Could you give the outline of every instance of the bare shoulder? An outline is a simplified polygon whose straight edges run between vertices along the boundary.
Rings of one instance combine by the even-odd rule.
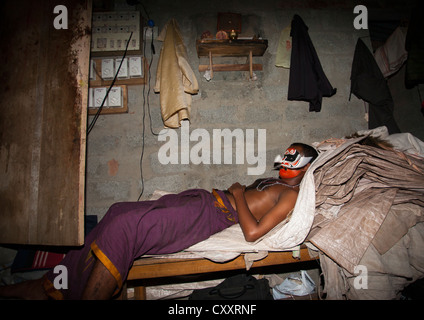
[[[278,202],[284,201],[293,201],[295,202],[298,196],[299,190],[299,188],[292,188],[284,186],[279,186],[279,188],[274,191],[278,193],[277,198],[278,198]]]

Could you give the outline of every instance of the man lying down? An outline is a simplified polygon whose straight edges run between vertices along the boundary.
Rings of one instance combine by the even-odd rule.
[[[238,222],[247,242],[253,242],[261,237],[286,218],[295,205],[299,190],[300,183],[306,171],[318,155],[313,147],[300,143],[293,143],[282,156],[277,156],[275,168],[279,170],[279,178],[259,179],[248,187],[235,183],[226,191],[215,190],[211,192],[201,189],[194,189],[175,194],[166,195],[155,201],[123,202],[112,205],[105,216],[86,238],[84,246],[67,254],[60,264],[68,269],[68,289],[56,290],[53,285],[56,274],[51,270],[39,280],[32,280],[9,286],[0,287],[0,296],[5,297],[25,299],[109,299],[119,292],[133,262],[137,258],[146,254],[161,254],[174,253],[185,249]]]

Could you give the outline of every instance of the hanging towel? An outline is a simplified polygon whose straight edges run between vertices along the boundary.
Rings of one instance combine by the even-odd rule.
[[[155,92],[160,93],[161,114],[165,126],[171,128],[178,128],[182,120],[189,120],[192,97],[191,94],[197,94],[199,89],[196,77],[188,62],[188,56],[183,41],[179,27],[175,19],[171,19],[166,25],[159,36],[157,40],[163,41],[163,45],[161,49],[156,75]]]
[[[290,66],[290,72],[288,94],[288,100],[309,101],[309,111],[319,112],[321,109],[322,97],[330,97],[336,93],[336,89],[333,89],[324,72],[312,42],[309,36],[307,27],[300,16],[294,15],[291,26],[292,48]]]
[[[290,35],[291,31],[291,25],[290,25],[285,28],[282,31],[280,35],[277,51],[276,60],[275,64],[277,67],[290,68],[290,64],[292,45],[292,39]]]

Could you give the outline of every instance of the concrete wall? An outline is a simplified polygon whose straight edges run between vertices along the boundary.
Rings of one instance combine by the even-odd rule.
[[[193,0],[179,1],[151,0],[142,2],[150,16],[161,30],[170,18],[175,18],[178,22],[183,35],[191,67],[196,74],[200,88],[199,94],[193,98],[191,114],[190,132],[201,127],[212,136],[212,129],[241,129],[244,134],[254,128],[257,142],[258,129],[266,129],[266,171],[258,176],[247,176],[248,163],[235,164],[235,150],[233,156],[233,164],[159,164],[158,151],[166,142],[159,141],[157,134],[164,128],[160,113],[159,95],[153,92],[157,64],[162,43],[154,40],[156,54],[151,55],[149,42],[146,48],[146,57],[151,63],[150,85],[129,87],[129,114],[101,116],[88,137],[86,189],[86,213],[102,217],[110,205],[119,201],[136,201],[145,186],[140,200],[148,199],[156,189],[176,192],[191,188],[226,188],[236,181],[247,184],[260,177],[275,175],[271,170],[274,156],[295,141],[310,143],[333,137],[342,137],[368,127],[364,117],[364,103],[353,96],[349,102],[351,64],[357,38],[370,35],[367,30],[355,30],[353,26],[355,1],[345,1],[335,5],[333,1],[318,1],[316,6],[309,1],[207,1]],[[209,83],[198,70],[198,65],[207,62],[197,57],[195,43],[205,29],[216,33],[216,16],[218,12],[237,12],[243,15],[243,34],[249,35],[258,34],[268,40],[269,46],[264,56],[254,58],[254,63],[263,63],[263,72],[257,72],[257,81],[248,81],[247,72],[216,73],[214,78]],[[337,90],[337,94],[330,98],[324,98],[321,113],[310,113],[308,102],[296,102],[286,100],[290,70],[274,67],[280,33],[290,22],[294,14],[299,14],[309,28],[309,33],[328,79]],[[126,3],[119,3],[118,9],[126,9]],[[144,14],[143,7],[136,7]],[[143,184],[141,178],[141,161],[142,166]],[[259,150],[256,143],[254,151]],[[197,143],[191,142],[190,148]]]

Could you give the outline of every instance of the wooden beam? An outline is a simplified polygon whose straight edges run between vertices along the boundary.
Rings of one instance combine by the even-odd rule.
[[[212,272],[245,269],[246,266],[243,254],[233,260],[223,263],[214,262],[203,258],[195,259],[169,259],[147,258],[136,260],[129,272],[127,280],[149,279],[162,277],[175,276],[199,274]],[[291,251],[281,252],[270,252],[266,258],[254,262],[251,268],[293,263],[316,260],[310,257],[307,248],[300,249],[300,258],[294,258]]]
[[[0,168],[2,168],[0,190],[1,217],[0,222],[0,243],[37,245],[78,246],[84,243],[86,131],[91,27],[92,14],[91,9],[91,0],[74,1],[70,0],[57,0],[45,1],[42,6],[34,1],[3,1],[0,16],[2,23],[2,39],[5,44],[0,51],[3,84],[0,88],[0,95],[2,99],[0,106]],[[53,25],[55,3],[62,5],[68,9],[69,30],[56,30]]]
[[[253,56],[262,56],[266,50],[268,46],[268,40],[217,40],[203,39],[196,41],[196,46],[197,52],[199,57],[204,56],[208,56],[210,51],[215,56],[245,56],[249,54],[249,51],[252,51]]]

